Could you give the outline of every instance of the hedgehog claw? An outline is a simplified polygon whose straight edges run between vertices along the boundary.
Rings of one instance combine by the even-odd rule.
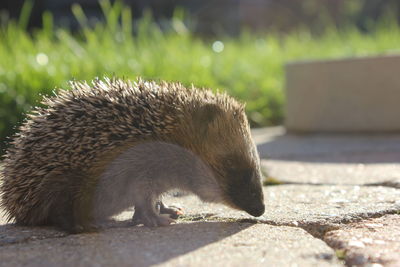
[[[169,206],[165,205],[162,201],[160,201],[156,203],[157,209],[157,211],[158,209],[160,214],[165,214],[170,216],[170,218],[175,219],[177,219],[179,216],[184,214],[183,209],[177,206],[172,206],[174,205]]]
[[[145,226],[150,227],[165,226],[169,225],[174,222],[176,221],[169,216],[170,215],[164,214],[158,215],[154,213],[150,212],[145,212],[141,209],[136,209],[133,217],[132,220],[133,225],[138,225],[142,224]]]

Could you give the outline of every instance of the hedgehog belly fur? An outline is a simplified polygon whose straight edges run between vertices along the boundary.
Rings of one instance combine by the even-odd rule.
[[[207,165],[198,157],[189,151],[177,145],[161,142],[154,141],[154,142],[149,141],[132,147],[121,154],[107,166],[105,172],[101,175],[95,190],[93,198],[93,219],[99,222],[123,211],[132,206],[145,208],[146,205],[150,205],[150,209],[154,207],[156,202],[162,194],[173,189],[177,189],[194,193],[200,196],[203,200],[213,202],[221,202],[222,193],[218,189],[219,187],[216,179]],[[209,189],[214,187],[214,191]]]

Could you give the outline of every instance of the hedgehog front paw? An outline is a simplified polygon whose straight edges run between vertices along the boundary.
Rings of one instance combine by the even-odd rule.
[[[176,221],[165,214],[157,215],[156,213],[152,212],[147,212],[139,208],[135,208],[135,212],[133,217],[132,219],[133,225],[138,225],[142,224],[145,226],[150,227],[165,226],[169,225],[174,222]]]
[[[175,219],[177,219],[179,216],[184,214],[184,212],[182,208],[175,206],[169,206],[165,205],[162,201],[158,201],[156,205],[158,211],[159,210],[160,215],[161,214],[166,214],[170,216],[170,218]]]

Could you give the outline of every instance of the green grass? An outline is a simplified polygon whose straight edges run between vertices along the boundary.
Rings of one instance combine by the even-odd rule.
[[[343,249],[338,249],[334,251],[336,252],[335,253],[338,259],[342,261],[345,261],[346,257],[346,251]]]
[[[101,1],[107,22],[90,26],[80,6],[74,6],[73,11],[82,26],[80,33],[74,34],[66,29],[53,27],[53,16],[47,12],[43,17],[43,28],[27,33],[26,27],[30,6],[28,1],[18,21],[9,21],[0,29],[0,143],[15,131],[13,127],[25,116],[22,114],[38,103],[41,94],[50,94],[54,88],[67,87],[67,81],[73,79],[84,80],[113,75],[133,79],[138,76],[146,78],[180,81],[184,84],[223,90],[247,103],[247,112],[253,126],[277,125],[283,122],[284,89],[284,63],[294,60],[338,58],[343,57],[392,53],[400,50],[400,30],[396,23],[390,21],[382,22],[372,28],[369,34],[364,34],[353,28],[338,30],[332,27],[322,35],[314,37],[306,30],[284,35],[272,34],[258,35],[244,32],[240,37],[223,37],[215,39],[202,39],[193,35],[182,22],[182,14],[178,11],[168,31],[161,31],[148,16],[137,23],[132,23],[130,10],[117,3],[112,5],[107,1]],[[220,52],[215,52],[212,48],[215,41],[222,41],[224,49]],[[137,34],[131,35],[133,28]]]

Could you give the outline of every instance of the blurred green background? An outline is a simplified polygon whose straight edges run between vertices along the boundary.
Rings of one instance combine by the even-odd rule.
[[[275,22],[269,17],[261,22],[236,23],[234,29],[224,29],[224,25],[201,27],[201,19],[186,9],[174,5],[172,15],[163,19],[153,16],[154,11],[147,10],[133,20],[133,9],[120,2],[102,1],[98,2],[102,15],[94,22],[81,5],[71,4],[71,13],[77,26],[64,25],[49,11],[40,14],[40,24],[31,25],[34,2],[28,0],[15,12],[19,14],[15,19],[5,12],[1,12],[0,45],[0,151],[7,146],[6,137],[12,135],[32,106],[38,105],[42,94],[51,94],[55,88],[68,88],[68,81],[72,79],[89,81],[96,77],[115,76],[133,79],[139,76],[149,79],[179,81],[187,85],[225,90],[231,95],[247,103],[246,108],[252,127],[280,125],[284,119],[283,109],[284,101],[284,64],[289,61],[300,60],[341,58],[343,57],[388,54],[400,51],[400,29],[398,23],[398,5],[387,5],[376,15],[363,15],[367,10],[363,1],[349,1],[337,10],[328,5],[315,5],[316,1],[303,1],[304,14],[303,20],[286,14],[286,18],[278,15]],[[269,10],[270,14],[275,14],[274,10]]]

